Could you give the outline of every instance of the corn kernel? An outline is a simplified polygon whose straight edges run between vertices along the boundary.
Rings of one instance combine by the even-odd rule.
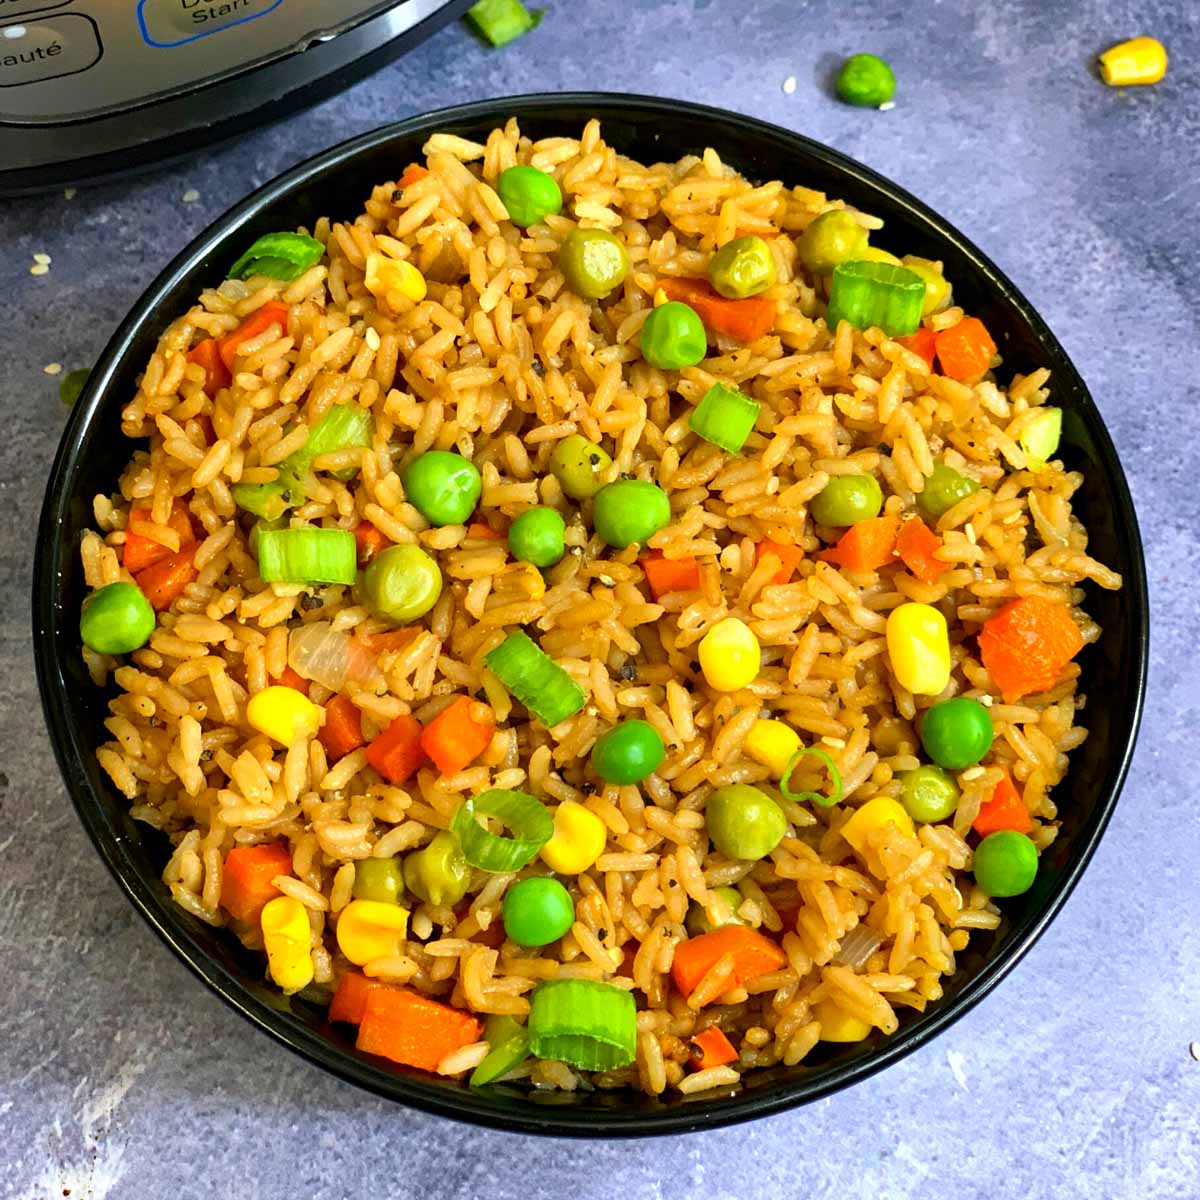
[[[656,309],[668,303],[668,298],[664,289],[660,287],[655,290],[653,298],[653,305]]]
[[[540,857],[556,874],[577,875],[591,867],[603,852],[607,841],[607,828],[597,815],[578,802],[568,800],[559,804],[553,815],[554,832],[551,838],[541,849]]]
[[[255,694],[247,704],[246,719],[254,729],[286,747],[302,739],[315,737],[320,727],[322,709],[297,690],[281,685],[272,685]]]
[[[820,1040],[830,1042],[856,1042],[864,1040],[871,1032],[872,1026],[839,1008],[832,999],[827,998],[817,1002],[812,1008],[813,1016],[821,1023]]]
[[[289,896],[279,896],[264,904],[260,917],[263,942],[267,955],[269,973],[276,984],[288,995],[300,990],[313,981],[314,969],[311,954],[310,924],[305,908],[298,900]]]
[[[949,296],[950,286],[937,263],[931,260],[917,256],[905,255],[901,261],[901,265],[919,276],[925,284],[925,293],[922,305],[922,316],[928,315],[944,305]]]
[[[367,255],[364,281],[368,291],[382,300],[389,292],[397,291],[416,304],[424,299],[427,293],[427,285],[424,277],[418,269],[406,260],[391,259],[377,252],[373,252]]]
[[[889,614],[886,625],[886,642],[892,670],[898,682],[912,694],[939,695],[948,684],[950,672],[950,651],[946,619],[941,612],[929,605],[917,603],[903,603]]]
[[[879,248],[868,245],[859,252],[855,254],[855,258],[861,261],[868,261],[884,263],[897,266],[901,265],[901,261],[897,256]]]
[[[869,843],[870,835],[890,823],[907,836],[915,836],[915,828],[909,815],[900,803],[886,796],[879,796],[869,801],[856,810],[840,829],[840,834],[855,851],[866,860],[873,873],[880,875],[877,860]]]
[[[392,902],[353,900],[342,911],[338,918],[336,936],[339,947],[350,962],[356,965],[364,965],[378,958],[392,957],[400,953],[407,932],[408,910]]]
[[[729,617],[717,623],[702,639],[698,648],[698,659],[707,683],[718,692],[734,692],[746,686],[756,678],[761,666],[761,653],[759,643],[752,631],[739,618]]]
[[[1155,39],[1143,36],[1132,39],[1113,46],[1099,57],[1100,72],[1104,82],[1111,86],[1147,85],[1159,82],[1165,75],[1168,64],[1167,53],[1162,44]]]
[[[801,739],[793,729],[782,721],[770,719],[760,719],[752,727],[744,742],[744,749],[749,756],[770,769],[775,776],[781,778],[789,760],[801,746]]]

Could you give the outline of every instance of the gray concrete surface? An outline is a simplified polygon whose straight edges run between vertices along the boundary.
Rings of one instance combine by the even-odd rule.
[[[882,0],[778,0],[768,3],[551,0],[543,27],[501,53],[486,53],[458,26],[335,100],[189,163],[126,183],[1,206],[0,491],[9,513],[0,534],[0,1197],[22,1200],[152,1200],[395,1197],[837,1198],[999,1197],[1192,1198],[1200,1194],[1200,1060],[1200,910],[1195,745],[1198,546],[1196,178],[1200,164],[1200,8],[1157,0],[903,4]],[[33,533],[44,478],[65,418],[45,364],[88,365],[144,286],[187,240],[248,190],[311,152],[375,125],[433,107],[510,92],[594,87],[694,98],[758,115],[842,148],[929,201],[996,259],[1041,310],[1089,382],[1127,465],[1147,540],[1155,626],[1150,698],[1131,780],[1097,857],[1063,914],[1011,978],[949,1032],[883,1075],[805,1110],[725,1132],[657,1142],[582,1144],[525,1140],[435,1120],[359,1093],[286,1054],[206,994],[133,913],[83,837],[51,759],[35,692],[27,619]],[[831,61],[864,48],[889,56],[901,81],[896,110],[884,115],[841,107],[824,90]],[[1146,31],[1172,50],[1171,75],[1155,89],[1108,91],[1090,74],[1090,59],[1108,43]],[[27,273],[35,251],[53,255],[48,276]]]

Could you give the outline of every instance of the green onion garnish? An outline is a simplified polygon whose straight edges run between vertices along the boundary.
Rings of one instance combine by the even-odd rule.
[[[733,454],[739,453],[753,428],[760,410],[760,405],[736,389],[717,382],[708,390],[689,418],[689,426],[699,437]]]
[[[465,858],[472,866],[494,873],[516,871],[528,864],[554,834],[553,820],[544,805],[533,796],[521,792],[498,789],[492,789],[464,801],[455,814],[451,828],[458,838]],[[492,833],[477,822],[477,816],[494,818],[511,830],[514,836],[506,837]]]
[[[551,659],[522,631],[518,630],[508,636],[504,641],[485,656],[486,665],[527,709],[548,727],[558,724],[582,709],[586,701],[586,694],[567,672]]]
[[[636,1055],[636,1008],[633,994],[613,985],[584,979],[563,979],[543,982],[533,991],[528,1026],[531,1051],[539,1058],[563,1061],[580,1069],[604,1071],[620,1068],[633,1062]]]
[[[925,293],[925,283],[917,274],[905,268],[882,262],[855,260],[838,265],[834,270],[826,320],[829,329],[835,332],[840,321],[844,319],[859,330],[879,326],[890,338],[913,333],[919,326]]]
[[[484,1036],[490,1047],[489,1052],[470,1077],[469,1084],[474,1087],[487,1085],[511,1071],[529,1056],[529,1031],[511,1016],[504,1014],[494,1014],[487,1018]]]
[[[59,385],[59,393],[62,403],[70,408],[74,406],[82,392],[90,375],[90,368],[80,368],[70,372],[64,376]]]
[[[843,784],[840,772],[836,764],[826,752],[816,747],[801,747],[789,758],[782,774],[780,790],[785,797],[794,802],[810,802],[822,807],[831,807],[841,802],[843,795]],[[820,759],[828,771],[834,789],[830,797],[818,792],[794,792],[789,785],[790,778],[800,760],[807,755],[812,755]]]
[[[485,40],[495,47],[502,46],[536,27],[543,17],[543,10],[529,11],[520,0],[479,0],[467,12],[465,18]]]
[[[356,577],[357,546],[353,534],[347,530],[316,528],[263,530],[258,534],[259,575],[264,581],[294,584],[309,583],[354,584]]]
[[[266,520],[276,520],[284,514],[292,502],[289,493],[289,484],[280,479],[270,482],[254,484],[242,483],[234,484],[230,490],[235,503],[244,510]]]
[[[1044,469],[1046,463],[1057,450],[1061,439],[1063,415],[1062,409],[1046,405],[1033,411],[1018,438],[1019,444],[1030,460],[1029,466],[1036,470]]]
[[[260,275],[286,282],[296,279],[319,261],[326,251],[324,245],[315,239],[298,233],[279,232],[267,234],[257,239],[229,270],[229,278],[245,279],[253,275]]]

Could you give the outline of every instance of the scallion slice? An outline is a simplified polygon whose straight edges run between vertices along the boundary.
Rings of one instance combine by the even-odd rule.
[[[244,510],[266,520],[276,520],[284,514],[293,501],[289,493],[289,484],[282,479],[262,483],[235,483],[230,490],[235,503]]]
[[[259,575],[265,582],[354,584],[356,577],[357,546],[353,534],[347,530],[316,528],[260,530],[258,537]]]
[[[1047,462],[1057,450],[1061,440],[1063,416],[1062,409],[1046,405],[1032,411],[1018,438],[1019,444],[1030,460],[1029,466],[1036,470],[1044,469]]]
[[[257,239],[230,269],[229,278],[245,279],[253,275],[260,275],[286,282],[296,279],[319,261],[326,251],[324,245],[315,239],[301,234],[285,232],[267,234]]]
[[[528,1026],[531,1050],[538,1058],[562,1061],[583,1070],[607,1071],[623,1067],[634,1061],[636,1054],[636,1007],[632,994],[614,985],[584,979],[561,979],[543,982],[533,991]]]
[[[519,870],[530,862],[554,834],[553,820],[544,805],[533,796],[521,792],[499,789],[492,789],[464,801],[455,814],[451,827],[458,838],[465,858],[472,866],[495,873]],[[513,837],[504,837],[491,832],[477,822],[477,816],[495,818],[512,831]]]
[[[925,293],[925,283],[916,273],[905,268],[882,262],[855,260],[838,265],[834,270],[826,320],[830,330],[835,332],[840,321],[845,320],[858,329],[880,327],[890,338],[913,333],[919,326]]]
[[[760,405],[736,389],[717,382],[708,390],[689,418],[689,428],[703,439],[733,454],[739,453],[753,428],[760,410]]]
[[[530,12],[520,0],[479,0],[466,13],[466,19],[478,32],[487,41],[494,47],[502,46],[536,27],[542,20],[543,10]]]
[[[788,760],[783,771],[780,783],[780,792],[788,799],[794,802],[810,802],[822,807],[830,807],[839,803],[843,797],[843,784],[840,772],[836,764],[826,752],[816,747],[800,747]],[[789,785],[791,776],[801,759],[810,754],[821,760],[829,774],[833,787],[832,795],[827,796],[818,792],[794,792]]]
[[[530,1044],[528,1030],[511,1016],[504,1014],[495,1014],[488,1017],[483,1038],[489,1043],[489,1052],[472,1074],[469,1080],[470,1087],[486,1086],[508,1073],[528,1057]]]
[[[545,654],[527,634],[518,629],[485,656],[486,665],[527,709],[548,727],[555,726],[580,710],[586,702],[586,694],[567,672]]]

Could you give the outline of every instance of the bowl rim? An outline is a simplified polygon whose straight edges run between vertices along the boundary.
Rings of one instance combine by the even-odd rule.
[[[343,1080],[424,1111],[504,1131],[574,1137],[625,1137],[695,1132],[780,1113],[866,1079],[925,1044],[982,1000],[1035,944],[1075,888],[1108,823],[1128,770],[1142,714],[1148,666],[1149,609],[1144,558],[1134,507],[1116,449],[1093,399],[1060,343],[1014,284],[972,242],[909,192],[841,152],[769,122],[690,101],[622,93],[566,92],[528,94],[484,100],[419,114],[343,141],[277,175],[212,222],[159,273],[112,335],[65,427],[48,480],[39,522],[33,579],[33,641],[39,689],[55,756],[79,818],[104,863],[135,908],[175,955],[231,1008],[293,1052]],[[524,1105],[519,1109],[494,1105],[468,1087],[457,1092],[353,1058],[296,1018],[265,1005],[232,971],[195,945],[173,902],[135,868],[120,838],[106,828],[99,803],[81,767],[83,747],[64,705],[67,684],[57,666],[55,632],[62,619],[57,601],[62,585],[52,566],[57,529],[64,519],[83,441],[125,357],[145,324],[159,321],[158,308],[180,279],[195,271],[239,229],[276,202],[392,139],[418,135],[484,118],[534,120],[564,106],[582,106],[602,119],[667,119],[679,115],[710,120],[754,136],[781,140],[863,186],[881,191],[973,262],[1003,302],[1015,308],[1045,350],[1070,366],[1078,383],[1079,401],[1117,499],[1118,523],[1126,528],[1133,569],[1123,581],[1136,652],[1131,691],[1122,698],[1134,711],[1110,789],[1099,800],[1091,829],[1082,832],[1044,907],[1012,927],[1007,942],[946,1006],[899,1030],[869,1056],[833,1067],[814,1082],[803,1077],[713,1103],[699,1103],[645,1111]]]

